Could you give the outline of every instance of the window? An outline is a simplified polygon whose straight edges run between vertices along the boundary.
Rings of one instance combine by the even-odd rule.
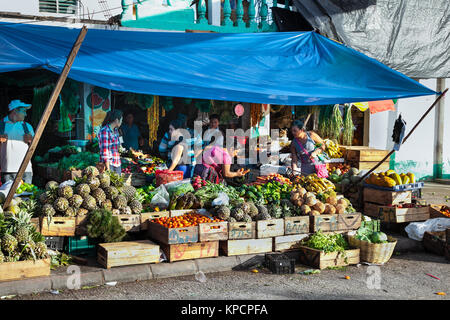
[[[46,12],[62,14],[76,14],[77,10],[77,0],[39,0],[39,12]]]

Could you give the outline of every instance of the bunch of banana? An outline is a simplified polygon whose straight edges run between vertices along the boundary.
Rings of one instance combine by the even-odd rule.
[[[342,158],[343,156],[343,154],[339,147],[334,141],[327,139],[324,140],[324,141],[326,148],[326,152],[330,157],[331,158]]]
[[[326,179],[317,177],[317,174],[310,174],[310,175],[301,177],[300,185],[302,185],[307,191],[317,193],[321,193],[326,191],[335,190],[335,185],[330,181]]]

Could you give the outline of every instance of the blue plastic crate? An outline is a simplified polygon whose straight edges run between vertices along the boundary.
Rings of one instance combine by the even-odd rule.
[[[392,187],[385,187],[364,183],[363,184],[364,187],[375,189],[389,191],[396,191],[394,192],[400,191],[404,191],[415,190],[420,189],[424,187],[424,182],[416,182],[418,183],[414,183],[399,185]]]

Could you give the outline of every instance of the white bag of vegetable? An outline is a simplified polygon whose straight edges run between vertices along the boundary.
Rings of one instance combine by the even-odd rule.
[[[446,218],[436,218],[430,219],[424,222],[413,222],[408,225],[405,229],[407,233],[409,238],[414,239],[412,240],[422,241],[424,233],[427,232],[445,231],[448,228],[450,228],[450,219]]]
[[[212,201],[212,206],[217,206],[224,205],[228,206],[229,204],[229,199],[228,195],[224,192],[220,192],[218,195],[218,197]]]
[[[169,194],[166,189],[164,185],[160,185],[159,187],[154,190],[155,193],[151,201],[151,204],[157,206],[161,209],[165,209],[169,206],[170,198]]]

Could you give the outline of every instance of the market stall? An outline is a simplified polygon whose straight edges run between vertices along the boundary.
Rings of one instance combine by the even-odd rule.
[[[31,226],[31,217],[39,218],[36,241],[43,243],[41,236],[66,237],[67,248],[57,248],[73,255],[94,255],[105,268],[130,264],[167,262],[210,257],[296,250],[301,253],[300,263],[319,269],[355,264],[361,261],[388,261],[396,243],[357,209],[358,202],[348,196],[347,185],[361,183],[364,162],[376,162],[389,154],[383,151],[354,150],[339,145],[333,140],[334,130],[326,141],[326,161],[345,164],[336,170],[330,165],[330,179],[311,174],[306,176],[265,172],[253,181],[236,186],[210,183],[197,177],[185,180],[176,172],[164,172],[163,163],[155,156],[136,151],[121,154],[126,164],[123,175],[99,170],[96,159],[77,162],[86,153],[66,147],[56,151],[75,153],[59,159],[57,167],[71,173],[52,180],[25,200],[14,200],[4,208],[7,220],[20,211]],[[179,97],[293,105],[331,105],[321,117],[337,114],[337,105],[351,102],[430,95],[435,92],[359,53],[314,33],[242,35],[188,34],[170,34],[90,30],[68,77],[107,88],[153,95],[175,95]],[[0,28],[0,40],[6,43],[10,41],[25,52],[39,45],[47,50],[36,50],[37,54],[24,56],[11,47],[18,55],[11,61],[11,55],[0,54],[0,71],[10,71],[40,66],[59,73],[63,65],[60,58],[66,54],[77,30],[23,25]],[[413,177],[398,175],[380,168],[378,175],[372,175],[362,183],[405,190]],[[18,231],[3,230],[2,250],[8,258],[8,263],[21,263],[28,257],[13,256],[17,246],[32,247],[28,238],[23,242]],[[137,67],[124,63],[124,57],[117,54],[119,50],[131,59],[138,57],[142,63]],[[278,62],[262,66],[259,61],[265,55],[276,55]],[[237,66],[233,77],[228,79],[221,76],[230,64]],[[189,63],[178,56],[180,46],[184,47]],[[163,38],[168,47],[163,50],[154,50]],[[205,74],[202,60],[207,58],[211,67]],[[123,247],[129,253],[114,260],[115,252],[122,252]],[[161,80],[163,75],[171,74],[172,83]],[[349,133],[349,122],[343,121],[344,132]],[[280,75],[276,80],[271,73],[278,68]],[[16,33],[13,40],[8,32],[9,27]],[[389,217],[403,215],[389,210]],[[352,142],[345,133],[342,142]],[[398,190],[388,190],[394,199]],[[375,83],[362,88],[361,83]],[[97,53],[102,54],[102,59],[95,59]],[[308,57],[299,61],[297,55]],[[219,50],[226,44],[228,50]],[[39,257],[47,257],[45,251]],[[333,121],[340,118],[331,116]]]

